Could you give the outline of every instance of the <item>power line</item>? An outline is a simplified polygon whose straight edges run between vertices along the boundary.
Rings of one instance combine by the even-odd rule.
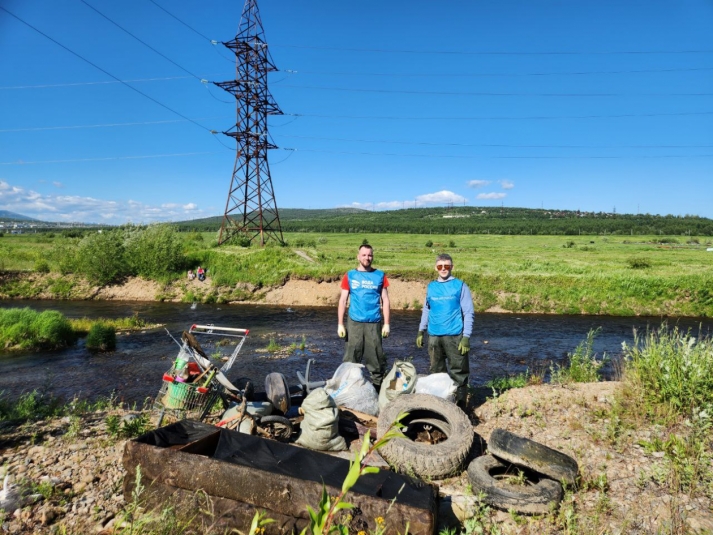
[[[546,72],[516,73],[414,73],[410,72],[402,73],[378,73],[343,71],[341,72],[296,70],[289,69],[279,71],[291,74],[343,75],[348,76],[402,77],[455,78],[484,77],[531,77],[564,76],[615,74],[671,73],[686,72],[711,71],[713,67],[698,67],[692,68],[651,69],[635,70],[601,71]]]
[[[683,155],[647,155],[619,156],[599,155],[565,156],[512,156],[452,155],[388,153],[383,153],[352,151],[338,151],[318,149],[282,148],[280,150],[300,152],[310,152],[349,155],[390,156],[403,157],[432,158],[473,159],[579,159],[669,159],[692,158],[709,158],[713,157],[713,153],[709,154]]]
[[[173,77],[161,77],[121,80],[98,81],[88,82],[73,82],[69,83],[47,84],[26,85],[8,86],[0,86],[0,90],[30,89],[45,88],[70,87],[75,86],[102,85],[108,84],[142,82],[188,79],[192,78],[192,76],[177,76]]]
[[[361,116],[339,115],[305,114],[283,114],[287,117],[295,117],[292,120],[282,125],[272,125],[281,127],[289,125],[297,119],[304,117],[313,118],[383,120],[427,120],[450,121],[463,120],[467,121],[482,120],[541,120],[574,119],[625,118],[642,118],[663,116],[667,117],[676,116],[700,116],[713,115],[713,111],[705,111],[703,112],[691,112],[639,114],[564,116],[471,116],[459,117],[417,116]],[[188,119],[176,119],[174,120],[148,121],[117,123],[106,123],[86,125],[68,125],[14,128],[10,129],[0,129],[0,133],[83,129],[168,124],[186,122]],[[213,116],[198,118],[194,120],[228,119],[232,116]]]
[[[84,4],[105,19],[140,43],[188,74],[200,81],[201,78],[182,66],[153,47],[129,31],[125,28],[90,4],[85,0],[79,0]]]
[[[178,22],[209,42],[213,47],[216,52],[224,59],[234,64],[235,58],[229,58],[222,54],[216,46],[219,42],[208,37],[194,28],[171,12],[166,9],[153,0],[148,0],[153,4]]]
[[[108,157],[86,158],[73,159],[51,160],[26,161],[0,162],[0,165],[28,165],[43,164],[66,163],[89,162],[119,160],[148,159],[154,158],[177,157],[217,154],[226,154],[222,151],[206,151],[202,152],[172,153],[165,154],[125,156]]]
[[[529,51],[525,52],[521,51],[454,51],[442,50],[382,49],[356,48],[332,47],[280,44],[270,44],[271,47],[338,51],[388,53],[423,54],[455,55],[472,56],[486,56],[490,55],[497,56],[541,56],[545,55],[566,56],[597,55],[657,55],[672,54],[676,55],[681,54],[706,54],[713,53],[712,49],[692,50],[668,50],[630,51],[583,51],[579,52],[571,51],[549,51],[537,52]]]
[[[486,143],[480,144],[417,142],[393,140],[375,139],[357,139],[326,137],[291,135],[280,135],[279,137],[298,139],[305,139],[369,143],[415,145],[426,146],[476,147],[501,148],[551,148],[570,149],[593,148],[610,148],[614,149],[619,148],[647,149],[652,148],[713,148],[713,145],[603,145],[562,145],[540,144],[502,144]]]
[[[713,93],[599,93],[526,93],[504,92],[459,92],[437,91],[400,90],[380,89],[365,89],[345,87],[304,86],[298,85],[283,85],[279,88],[290,87],[288,88],[334,91],[397,94],[436,95],[461,96],[477,96],[530,97],[643,97],[660,97],[683,96],[687,97],[700,96],[713,96]]]
[[[98,70],[129,88],[144,97],[174,114],[194,124],[202,129],[214,134],[214,131],[187,117],[143,92],[129,84],[121,80],[112,74],[64,45],[40,30],[0,5],[0,9],[2,10],[17,20],[62,48],[76,57],[87,63]]]
[[[148,0],[153,4],[160,9],[180,23],[204,39],[210,42],[214,42],[212,40],[188,24],[173,14],[157,3],[153,0]]]
[[[364,116],[342,115],[306,114],[296,114],[284,113],[285,116],[309,117],[318,118],[356,119],[377,120],[438,120],[453,121],[464,120],[468,121],[473,120],[540,120],[563,119],[588,119],[611,118],[630,118],[653,117],[688,116],[713,115],[713,111],[705,111],[703,112],[682,112],[664,113],[630,114],[594,115],[532,116],[461,116],[455,117],[433,116]]]
[[[20,132],[31,131],[64,130],[102,128],[113,127],[136,126],[148,125],[171,124],[186,122],[186,119],[176,119],[174,120],[150,121],[119,123],[108,123],[88,125],[71,125],[57,126],[31,127],[8,129],[0,129],[0,133]],[[226,118],[230,116],[213,116],[196,119],[198,120]]]

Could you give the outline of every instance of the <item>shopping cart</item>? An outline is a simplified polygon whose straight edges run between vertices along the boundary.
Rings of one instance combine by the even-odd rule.
[[[249,333],[247,329],[194,324],[182,334],[180,342],[172,337],[180,347],[178,355],[171,368],[164,374],[161,387],[154,401],[152,412],[158,426],[183,419],[206,420],[212,412],[222,414],[226,397],[239,397],[242,393],[224,375],[233,365]],[[212,348],[216,351],[210,357],[204,348]],[[215,361],[222,362],[220,369]]]

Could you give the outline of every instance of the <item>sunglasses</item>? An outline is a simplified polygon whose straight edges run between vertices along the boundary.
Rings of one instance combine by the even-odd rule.
[[[437,264],[436,266],[437,270],[450,270],[452,267],[452,265],[448,264]]]

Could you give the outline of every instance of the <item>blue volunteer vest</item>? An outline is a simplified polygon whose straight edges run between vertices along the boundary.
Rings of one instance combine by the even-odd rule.
[[[349,317],[354,321],[368,323],[376,323],[382,320],[380,306],[380,301],[384,280],[384,274],[381,270],[376,270],[369,272],[355,270],[348,271],[347,275],[350,288],[350,296]]]
[[[446,282],[432,281],[427,288],[427,302],[429,306],[428,325],[428,333],[435,336],[460,335],[463,331],[464,326],[460,301],[463,284],[461,280],[455,278]]]

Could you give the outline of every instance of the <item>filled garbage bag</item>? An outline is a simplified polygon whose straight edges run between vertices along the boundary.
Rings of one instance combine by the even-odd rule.
[[[419,376],[414,393],[421,394],[430,394],[447,400],[455,403],[455,398],[457,389],[457,385],[450,377],[448,373],[442,372],[423,376]]]
[[[324,389],[334,400],[337,406],[344,407],[365,413],[374,416],[378,416],[379,408],[379,400],[376,390],[369,380],[365,366],[361,364],[347,362],[340,365],[335,372],[332,378],[326,381]]]
[[[320,451],[338,451],[346,449],[345,439],[338,434],[338,410],[334,401],[323,387],[312,391],[303,401],[301,407],[304,413],[304,418],[300,425],[301,431],[296,443],[307,448]]]
[[[396,361],[391,370],[383,381],[379,395],[379,406],[381,410],[386,404],[395,399],[400,395],[413,393],[418,379],[416,369],[412,363],[403,361]]]

